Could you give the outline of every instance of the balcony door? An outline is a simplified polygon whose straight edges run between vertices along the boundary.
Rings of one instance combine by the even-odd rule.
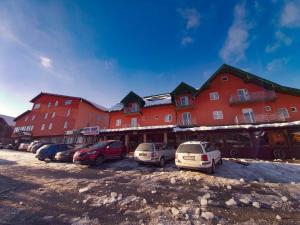
[[[255,116],[253,110],[250,108],[245,108],[247,109],[243,109],[242,111],[244,118],[245,123],[255,123]]]
[[[184,126],[188,126],[192,124],[191,113],[189,112],[184,112],[182,115],[182,121]]]
[[[136,103],[132,103],[131,108],[131,112],[133,113],[138,112],[138,104]]]
[[[188,96],[181,96],[180,99],[180,106],[188,106],[189,102],[188,104]]]
[[[131,118],[131,127],[137,127],[138,123],[137,125],[137,118]]]
[[[237,93],[238,96],[241,101],[245,101],[249,99],[249,94],[247,89],[239,89],[238,88]]]

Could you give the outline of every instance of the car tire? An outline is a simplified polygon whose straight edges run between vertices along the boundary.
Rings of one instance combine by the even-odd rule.
[[[102,165],[104,161],[104,158],[101,154],[100,156],[98,156],[95,162],[96,167],[97,166]]]
[[[122,160],[125,159],[126,155],[126,152],[122,152],[120,157]]]
[[[281,159],[281,160],[286,158],[286,154],[285,150],[280,149],[276,149],[273,151],[273,155],[275,159]]]
[[[45,160],[42,158],[38,158],[38,160],[43,161]]]
[[[213,165],[209,168],[209,172],[210,174],[214,174],[216,169],[215,163],[213,159],[212,164]]]
[[[162,157],[160,159],[159,165],[160,167],[164,167],[165,163],[165,159],[166,158]]]

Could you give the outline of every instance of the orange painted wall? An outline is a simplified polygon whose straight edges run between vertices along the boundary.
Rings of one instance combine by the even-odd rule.
[[[271,113],[275,113],[280,108],[288,108],[290,117],[286,120],[291,121],[296,120],[300,120],[300,97],[297,97],[280,93],[276,93],[278,98],[272,102],[267,102],[247,103],[236,105],[231,106],[229,103],[230,96],[237,93],[237,89],[247,88],[249,92],[263,91],[264,89],[262,87],[252,83],[246,83],[241,79],[235,76],[228,74],[227,73],[228,81],[221,81],[221,73],[220,75],[215,77],[215,79],[211,83],[209,89],[203,91],[199,94],[195,100],[196,108],[196,112],[197,120],[199,125],[223,125],[234,124],[234,119],[236,115],[242,115],[242,108],[252,108],[255,114]],[[222,111],[224,119],[222,120],[213,120],[213,111]],[[219,92],[219,100],[211,101],[209,94],[212,92]],[[265,112],[265,105],[271,106],[272,110],[271,112]],[[299,112],[291,112],[290,107],[296,106]]]
[[[80,102],[78,110],[78,115],[77,120],[75,124],[75,129],[79,129],[84,127],[93,126],[98,126],[102,129],[108,128],[109,116],[108,112],[103,111],[95,108],[90,105],[85,103],[86,102]]]
[[[111,129],[128,127],[131,123],[131,118],[137,118],[137,121],[138,125],[143,126],[153,126],[168,125],[172,125],[176,124],[176,116],[175,105],[158,105],[160,106],[145,107],[141,108],[141,114],[130,114],[128,115],[123,112],[123,110],[121,111],[110,112],[110,127]],[[172,121],[170,122],[165,122],[165,115],[167,114],[171,114],[172,116]],[[121,126],[116,126],[116,120],[121,118],[122,122]]]

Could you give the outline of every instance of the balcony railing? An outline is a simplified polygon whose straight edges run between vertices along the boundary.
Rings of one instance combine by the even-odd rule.
[[[269,113],[267,114],[253,114],[253,116],[252,117],[241,115],[237,115],[234,122],[237,124],[257,124],[266,123],[285,122],[286,120],[286,119],[282,114],[274,113]]]
[[[229,101],[229,102],[231,105],[244,103],[257,102],[264,102],[276,100],[277,96],[275,91],[259,91],[257,92],[250,92],[246,95],[231,95]]]
[[[194,101],[192,99],[188,99],[188,101],[184,102],[185,101],[176,100],[176,107],[177,109],[186,108],[190,108],[194,106]]]
[[[127,107],[125,108],[124,109],[124,113],[127,114],[138,114],[142,111],[140,111],[140,107],[134,108]]]
[[[197,120],[195,118],[187,119],[178,118],[177,120],[177,124],[178,126],[187,127],[192,127],[197,126]]]

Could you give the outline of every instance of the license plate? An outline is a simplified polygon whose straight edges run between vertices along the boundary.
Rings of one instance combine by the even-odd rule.
[[[144,157],[148,155],[145,153],[139,153],[139,156],[143,156]]]
[[[183,156],[183,159],[186,160],[195,160],[195,156]]]

